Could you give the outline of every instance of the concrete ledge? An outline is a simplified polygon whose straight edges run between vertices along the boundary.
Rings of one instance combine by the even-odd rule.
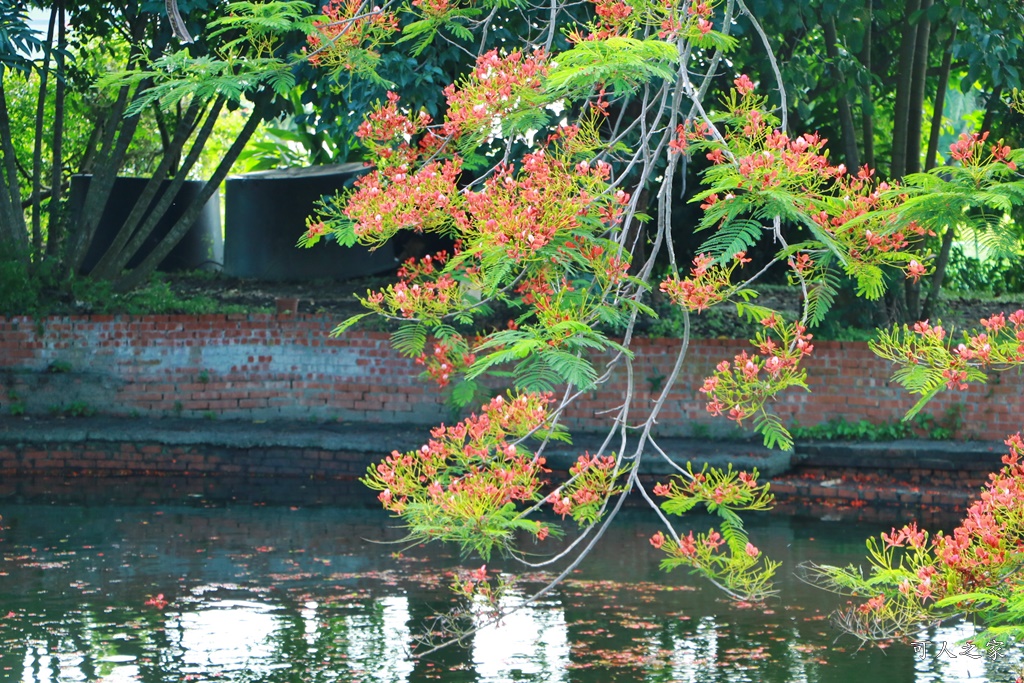
[[[0,470],[9,475],[46,472],[87,473],[94,474],[147,471],[196,471],[331,477],[360,475],[370,463],[394,451],[416,450],[430,438],[429,428],[416,425],[386,425],[344,423],[262,422],[182,419],[78,418],[22,418],[0,417]],[[772,451],[756,443],[702,441],[669,437],[657,441],[670,460],[646,453],[639,473],[650,477],[666,476],[691,463],[696,471],[705,465],[749,470],[755,468],[765,476],[777,476],[793,467],[793,452]],[[545,453],[550,469],[566,472],[583,452],[597,453],[603,440],[600,435],[575,434],[573,444],[549,443]],[[339,469],[337,463],[343,461],[347,464]]]
[[[68,480],[81,477],[142,477],[195,479],[248,477],[267,482],[347,481],[353,484],[374,463],[393,450],[414,451],[429,439],[429,428],[422,426],[332,422],[205,420],[190,419],[68,418],[32,418],[4,417],[0,419],[0,473],[7,488],[42,476]],[[875,508],[929,511],[962,511],[978,494],[991,472],[998,471],[1005,448],[1000,442],[956,442],[902,441],[882,443],[815,442],[799,444],[793,452],[770,451],[757,443],[664,438],[657,439],[668,460],[647,449],[639,472],[649,481],[663,480],[690,462],[696,471],[705,465],[749,470],[756,468],[771,482],[780,506],[821,504],[829,509],[839,505],[861,513]],[[566,473],[581,453],[598,451],[604,438],[594,434],[575,434],[573,444],[551,443],[544,454],[556,478]]]
[[[1005,445],[998,441],[972,441],[956,442],[911,440],[901,440],[889,442],[805,442],[796,444],[796,451],[803,466],[860,468],[865,469],[930,469],[964,471],[995,471],[1001,467],[1001,457],[1007,450]]]

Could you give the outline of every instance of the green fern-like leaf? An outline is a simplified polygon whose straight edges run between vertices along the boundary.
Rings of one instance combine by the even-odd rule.
[[[393,332],[391,336],[392,346],[400,353],[404,356],[410,358],[418,356],[423,353],[426,342],[427,334],[427,329],[424,325],[417,323],[412,323],[403,325]]]
[[[543,359],[546,363],[558,376],[562,383],[567,383],[582,389],[587,389],[593,386],[598,376],[597,372],[593,365],[583,358],[571,353],[557,349],[542,352]]]
[[[837,274],[830,270],[824,269],[818,278],[809,284],[807,295],[805,303],[809,326],[814,327],[821,323],[833,305],[840,285],[840,281]]]
[[[585,95],[598,85],[605,85],[618,94],[633,92],[642,85],[654,79],[672,80],[675,76],[675,65],[679,59],[676,46],[664,41],[652,39],[642,40],[624,37],[612,37],[607,39],[581,42],[558,56],[557,65],[548,73],[547,84],[548,93],[555,98],[564,97],[573,98]]]
[[[749,538],[743,526],[741,518],[733,511],[727,508],[719,508],[718,513],[722,518],[720,525],[721,534],[730,549],[734,553],[740,553],[745,552],[745,547],[749,540]]]
[[[523,390],[531,392],[546,392],[553,391],[561,379],[558,373],[553,370],[541,356],[531,356],[516,366],[513,374],[515,385]]]
[[[850,262],[847,269],[848,274],[855,278],[857,295],[870,300],[877,300],[884,294],[885,290],[884,272],[877,266],[869,264],[856,263]]]
[[[754,304],[744,301],[738,301],[735,303],[738,316],[749,322],[759,322],[774,315],[778,318],[782,317],[774,310],[767,307]]]
[[[777,448],[781,450],[791,450],[793,445],[792,437],[778,416],[772,413],[762,411],[755,417],[754,424],[755,430],[762,435],[765,447],[773,449]]]
[[[701,245],[700,252],[710,254],[720,263],[729,260],[738,252],[747,250],[758,242],[763,232],[761,224],[756,221],[743,219],[736,219],[726,223],[710,238]]]
[[[329,335],[333,337],[338,337],[354,325],[364,318],[373,314],[371,311],[366,313],[363,313],[352,316],[336,326]]]
[[[480,384],[472,380],[463,380],[456,383],[452,388],[450,399],[452,404],[458,408],[462,409],[472,403],[480,388]]]
[[[665,513],[674,515],[681,516],[687,513],[695,507],[699,501],[697,498],[690,496],[676,496],[663,501],[660,506]]]

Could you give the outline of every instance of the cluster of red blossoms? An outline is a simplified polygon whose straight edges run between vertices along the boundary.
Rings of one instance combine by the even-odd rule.
[[[669,299],[674,303],[695,312],[700,312],[726,299],[732,290],[732,274],[735,269],[751,261],[743,250],[733,255],[730,265],[726,266],[715,263],[715,259],[706,254],[700,254],[694,258],[689,277],[681,280],[671,277],[660,283],[660,290],[668,295]]]
[[[414,360],[417,364],[425,366],[425,374],[441,388],[448,386],[452,378],[472,365],[476,357],[469,349],[469,344],[461,335],[456,334],[447,339],[435,341],[430,354],[423,353]]]
[[[544,470],[544,461],[514,443],[547,423],[551,395],[524,394],[507,399],[499,395],[485,405],[481,411],[452,426],[441,425],[431,431],[431,439],[418,450],[405,453],[395,451],[379,464],[370,467],[363,482],[372,489],[380,491],[378,498],[385,509],[400,515],[425,515],[430,518],[428,535],[439,540],[459,539],[458,531],[468,526],[481,526],[510,502],[538,500],[541,483],[539,476]],[[537,525],[537,535],[547,536],[546,526]]]
[[[843,164],[831,165],[826,150],[827,140],[815,133],[791,137],[775,128],[775,121],[765,110],[766,98],[757,94],[754,83],[744,74],[734,79],[734,96],[727,102],[731,107],[724,131],[724,142],[708,136],[709,128],[704,124],[681,123],[668,146],[673,153],[686,152],[692,144],[708,150],[706,156],[714,165],[708,172],[708,183],[731,190],[723,197],[712,193],[700,206],[705,212],[703,227],[721,226],[738,215],[756,214],[765,202],[776,202],[788,195],[795,210],[805,213],[810,224],[820,229],[821,239],[844,252],[849,274],[868,273],[882,265],[902,269],[909,278],[918,279],[927,272],[923,257],[910,252],[918,237],[935,234],[915,223],[900,225],[894,210],[906,199],[887,184],[874,182],[873,171],[865,167],[852,174]]]
[[[950,157],[966,166],[970,165],[977,166],[983,164],[984,144],[989,135],[987,131],[981,134],[976,133],[972,134],[961,133],[958,140],[950,146]],[[1008,158],[1012,150],[1000,140],[989,148],[989,156],[991,162],[1001,162],[1006,165],[1009,170],[1016,170],[1018,165]]]
[[[946,339],[947,331],[940,325],[933,326],[927,321],[915,323],[911,333],[901,338],[884,339],[874,347],[885,357],[914,365],[925,365],[939,370],[948,389],[966,390],[969,380],[984,380],[983,368],[1002,370],[1024,363],[1024,308],[1008,315],[1000,313],[981,320],[984,332],[963,335],[964,341],[955,345]]]
[[[614,196],[614,203],[595,202],[591,192],[606,182],[610,169],[607,164],[578,164],[570,169],[556,156],[541,149],[525,156],[519,171],[503,165],[479,192],[466,192],[466,206],[471,218],[464,234],[469,248],[485,243],[501,245],[507,257],[517,262],[530,257],[553,241],[557,235],[567,235],[580,226],[580,219],[595,208],[600,216],[610,221],[618,219],[620,207],[629,201],[629,195],[621,191]]]
[[[397,271],[400,281],[379,291],[369,291],[361,301],[365,307],[380,314],[398,318],[437,322],[461,304],[463,292],[460,283],[450,274],[441,272],[444,265],[450,258],[446,250],[432,255],[426,255],[421,259],[409,258]],[[461,251],[461,244],[457,242],[454,248],[455,255]],[[463,269],[463,274],[472,274],[470,268]],[[463,339],[459,347],[468,349]]]
[[[553,511],[563,517],[570,515],[582,525],[592,524],[599,519],[602,505],[615,491],[615,481],[619,473],[615,456],[591,456],[588,452],[579,457],[569,470],[571,481],[548,495],[547,502],[552,504]]]
[[[361,0],[331,0],[322,10],[327,21],[315,21],[316,33],[307,36],[308,59],[313,66],[346,68],[351,70],[357,67],[355,51],[367,51],[374,56],[372,49],[398,30],[398,18],[392,13],[383,11],[378,5],[370,9]]]
[[[528,54],[515,50],[503,56],[496,50],[491,50],[480,56],[472,73],[458,84],[452,83],[444,89],[447,102],[446,120],[442,127],[443,135],[457,137],[493,130],[495,117],[500,117],[532,100],[532,94],[540,92],[548,68],[549,56],[540,48]]]
[[[660,23],[659,38],[666,40],[673,40],[683,33],[687,33],[693,36],[704,36],[710,33],[713,27],[712,18],[714,0],[692,0],[687,4],[685,17],[680,16],[679,3],[668,0],[663,0],[661,7],[663,17]]]
[[[722,415],[726,410],[729,418],[738,422],[765,410],[765,404],[779,392],[790,386],[805,386],[806,372],[799,365],[803,357],[813,352],[812,336],[800,322],[790,325],[773,315],[761,320],[763,329],[752,342],[761,355],[742,352],[734,357],[733,361],[723,360],[717,365],[715,374],[705,379],[700,391],[708,397],[707,410],[714,415]]]
[[[914,523],[881,535],[881,543],[869,541],[878,571],[892,573],[896,584],[894,593],[880,593],[856,608],[856,613],[863,615],[881,615],[891,605],[894,616],[926,610],[928,602],[959,595],[968,595],[988,591],[999,594],[1020,589],[1021,579],[1017,566],[1024,551],[1024,444],[1019,433],[1005,440],[1010,452],[1002,457],[1003,469],[992,475],[979,500],[969,508],[962,523],[947,535],[940,532],[931,537]],[[893,554],[899,548],[903,554]]]

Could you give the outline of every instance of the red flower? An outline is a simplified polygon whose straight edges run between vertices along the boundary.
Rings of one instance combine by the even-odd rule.
[[[163,593],[156,596],[152,597],[145,601],[144,605],[154,607],[161,610],[167,606],[168,602],[165,598]]]

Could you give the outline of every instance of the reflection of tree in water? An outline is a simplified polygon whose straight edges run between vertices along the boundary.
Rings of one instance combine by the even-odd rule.
[[[955,641],[951,631],[921,633],[934,645],[927,660],[917,660],[908,645],[855,654],[856,643],[838,641],[825,617],[831,606],[828,595],[812,590],[787,575],[781,577],[782,598],[763,609],[736,609],[693,577],[661,575],[649,543],[650,520],[640,524],[628,511],[584,573],[575,574],[544,600],[466,638],[464,644],[412,660],[407,650],[436,615],[457,606],[444,574],[455,560],[412,549],[400,556],[361,538],[396,538],[400,532],[366,522],[376,512],[230,506],[217,509],[160,506],[70,507],[9,504],[5,509],[0,612],[0,634],[0,679],[36,683],[99,682],[183,683],[190,674],[199,680],[241,683],[349,683],[506,682],[518,680],[583,683],[756,680],[765,683],[957,680],[967,664],[933,657],[940,640]],[[859,528],[776,519],[758,530],[773,555],[790,562],[807,557],[846,565],[861,551]],[[972,663],[969,672],[979,680],[1003,680],[1012,660]],[[529,575],[505,599],[510,603],[532,593],[550,577]],[[144,605],[148,598],[162,591],[170,603],[162,610]]]

